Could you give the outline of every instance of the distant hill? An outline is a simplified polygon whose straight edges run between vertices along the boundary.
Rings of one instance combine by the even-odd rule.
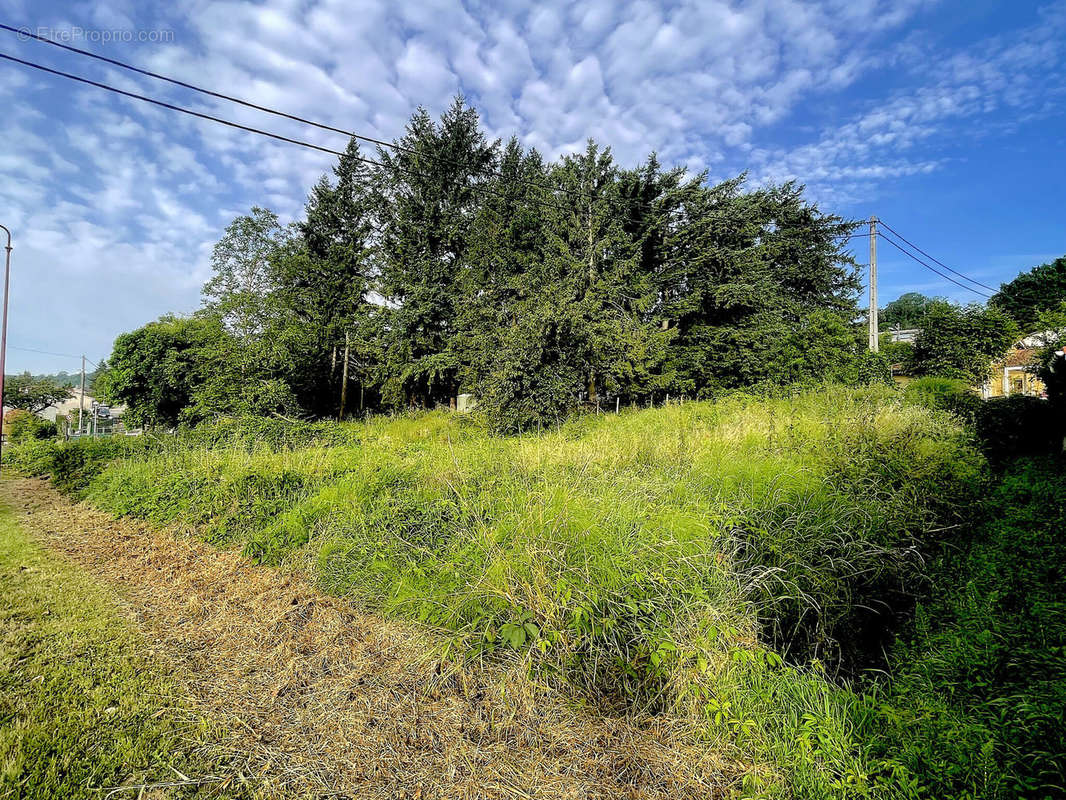
[[[60,386],[75,387],[80,386],[81,376],[80,372],[70,373],[62,371],[52,374],[33,374],[34,379],[45,379],[53,381]],[[91,372],[86,372],[86,388],[87,392],[91,393],[91,389],[98,374],[98,369]],[[5,380],[12,378],[15,375],[7,375]]]

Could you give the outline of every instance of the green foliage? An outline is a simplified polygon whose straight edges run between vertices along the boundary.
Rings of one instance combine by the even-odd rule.
[[[902,796],[969,800],[973,798],[1029,798],[1062,796],[1066,761],[1066,653],[1066,581],[1061,566],[1066,558],[1066,541],[1059,535],[1066,521],[1066,508],[1061,500],[1062,460],[1018,461],[1002,478],[986,507],[987,519],[976,532],[968,530],[930,564],[930,597],[919,607],[911,634],[900,641],[890,657],[893,676],[864,705],[859,729],[873,745],[873,756],[913,779],[923,789]]]
[[[917,292],[909,292],[901,295],[879,310],[878,319],[880,327],[882,331],[894,328],[911,329],[922,328],[924,324],[924,317],[934,303],[945,302],[940,298],[931,298]]]
[[[996,463],[1004,463],[1020,457],[1052,454],[1061,452],[1063,448],[1063,438],[1066,433],[1066,424],[1059,409],[1044,399],[1019,395],[1014,395],[1007,397],[990,399],[982,404],[975,418],[975,427],[989,459]]]
[[[1040,313],[1056,307],[1066,300],[1066,257],[1060,257],[1050,263],[1041,265],[1019,275],[1013,280],[1002,285],[989,302],[1011,316],[1026,333],[1033,330],[1038,323]]]
[[[319,423],[250,416],[222,418],[195,426],[179,429],[177,436],[173,441],[161,440],[160,447],[170,450],[187,448],[261,450],[272,451],[290,450],[318,446],[358,445],[360,430],[357,426],[341,426],[331,423]]]
[[[989,377],[992,363],[1004,354],[1017,337],[1017,328],[1009,316],[994,306],[985,307],[974,305],[960,307],[950,303],[938,301],[931,304],[926,312],[922,329],[915,342],[910,371],[917,376],[932,375],[962,380],[976,386]]]
[[[67,386],[59,384],[50,377],[36,377],[27,372],[18,375],[5,377],[3,406],[23,410],[36,414],[72,396],[72,390]]]
[[[201,776],[219,768],[196,753],[217,731],[187,707],[164,665],[144,656],[145,644],[130,630],[99,585],[55,555],[44,551],[16,526],[9,510],[0,510],[0,591],[4,598],[0,614],[0,796],[61,800],[101,798],[102,787],[173,781],[176,774]],[[180,797],[229,797],[235,794],[209,785],[181,788]]]
[[[737,387],[766,382],[785,384],[800,380],[833,379],[820,371],[827,366],[848,371],[860,350],[855,332],[845,332],[855,315],[858,284],[854,263],[836,246],[840,236],[854,227],[838,217],[824,214],[804,199],[802,187],[790,183],[743,193],[743,177],[706,189],[688,188],[678,216],[681,220],[666,239],[670,261],[665,267],[658,293],[665,298],[657,315],[677,331],[668,359],[680,392],[705,396],[716,387]]]
[[[198,351],[207,342],[223,334],[217,321],[207,318],[184,318],[167,315],[132,332],[123,334],[116,339],[108,370],[98,380],[103,397],[113,404],[126,404],[126,424],[149,427],[172,427],[177,425],[185,408],[190,405],[203,366]]]
[[[881,334],[879,341],[879,351],[890,365],[900,365],[904,374],[909,373],[912,368],[914,353],[914,345],[910,342],[893,342],[888,334]]]
[[[275,301],[282,315],[272,334],[277,344],[289,351],[288,380],[303,407],[316,414],[325,415],[338,411],[344,347],[348,348],[350,381],[363,387],[378,383],[377,369],[382,359],[381,309],[365,300],[376,283],[372,248],[375,180],[364,162],[357,142],[353,137],[334,170],[333,182],[324,177],[313,189],[307,203],[305,220],[297,225],[299,236],[274,259],[277,284]]]
[[[1049,399],[1061,410],[1066,408],[1066,300],[1058,305],[1038,315],[1036,322],[1039,350],[1036,360],[1036,375],[1045,385]]]
[[[12,415],[7,422],[7,435],[12,443],[18,443],[28,439],[47,439],[54,438],[57,434],[57,427],[55,422],[44,419],[27,412]]]
[[[1021,457],[1053,454],[1061,451],[1066,427],[1058,408],[1044,399],[1020,395],[983,400],[964,381],[931,376],[914,380],[907,386],[905,394],[907,400],[929,408],[948,411],[972,426],[982,450],[993,464],[1008,464]]]
[[[78,496],[107,464],[117,459],[149,453],[159,448],[159,441],[146,437],[111,436],[98,438],[81,438],[65,442],[52,439],[24,439],[10,448],[5,448],[5,467],[28,477],[49,476],[60,491]]]
[[[109,402],[128,406],[123,418],[128,425],[160,428],[172,428],[222,416],[281,413],[285,415],[298,414],[301,408],[287,382],[270,375],[269,362],[248,360],[245,346],[224,328],[223,319],[212,312],[184,318],[167,315],[117,339],[108,369],[99,378],[100,390]]]
[[[314,428],[296,427],[276,441],[287,449],[256,448],[254,426],[231,436],[242,444],[220,447],[232,434],[205,427],[154,456],[112,462],[93,480],[88,498],[113,512],[197,529],[213,541],[241,543],[257,561],[314,560],[321,583],[374,609],[446,629],[455,652],[472,657],[523,659],[541,679],[577,690],[606,707],[686,713],[704,721],[708,736],[734,743],[749,758],[775,766],[751,774],[749,794],[793,792],[809,797],[876,796],[877,766],[865,762],[849,727],[856,697],[827,683],[821,668],[856,670],[884,643],[895,613],[906,611],[922,584],[918,554],[938,545],[925,531],[956,524],[972,505],[982,479],[982,463],[964,432],[942,416],[901,404],[889,388],[850,390],[828,386],[804,393],[782,391],[775,397],[738,396],[620,415],[586,416],[540,436],[491,437],[468,420],[434,414],[333,427],[353,443],[301,440]]]
[[[396,151],[379,150],[378,157],[383,165],[376,177],[375,202],[379,209],[381,273],[381,291],[394,305],[388,316],[384,354],[384,393],[394,406],[428,406],[456,395],[460,365],[457,350],[456,322],[460,315],[465,273],[469,266],[473,223],[477,214],[480,193],[476,191],[496,165],[498,144],[486,141],[477,113],[459,96],[436,124],[422,107],[412,117]]]
[[[258,207],[232,221],[213,251],[213,275],[204,288],[205,308],[192,320],[165,319],[120,338],[101,388],[131,405],[132,423],[168,427],[230,415],[341,416],[366,409],[449,406],[460,392],[475,393],[495,430],[520,431],[557,423],[575,410],[673,396],[709,396],[721,388],[776,383],[883,380],[884,369],[865,357],[855,324],[858,283],[854,264],[843,245],[854,224],[819,210],[794,183],[747,190],[744,176],[713,186],[680,168],[664,169],[653,154],[632,170],[617,165],[609,149],[590,140],[584,150],[551,164],[513,139],[505,146],[487,139],[476,111],[460,98],[436,121],[422,108],[413,115],[397,150],[380,149],[371,168],[353,139],[330,176],[312,187],[304,219],[284,229],[274,213]]]
[[[908,383],[905,390],[905,396],[908,401],[933,409],[951,411],[958,414],[968,422],[973,422],[982,403],[975,391],[967,382],[959,379],[934,376],[924,376]]]

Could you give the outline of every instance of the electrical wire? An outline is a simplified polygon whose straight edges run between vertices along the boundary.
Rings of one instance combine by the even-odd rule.
[[[50,74],[102,89],[132,99],[140,100],[154,105],[233,128],[340,157],[345,156],[343,152],[302,140],[245,125],[150,97],[49,67],[0,52],[0,59],[12,62]],[[531,197],[531,202],[566,212],[571,210],[557,204]],[[359,156],[354,157],[357,161],[381,168],[386,168],[382,162]],[[489,186],[483,185],[472,187],[475,191],[482,190],[503,197],[503,193]],[[410,174],[418,176],[420,174],[407,168],[399,167]]]
[[[878,223],[890,231],[903,242],[935,263],[952,273],[976,285],[995,293],[999,290],[980,282],[948,266],[908,240],[897,231],[882,220],[878,219]]]
[[[1,52],[0,58],[12,62],[47,73],[92,86],[130,98],[142,101],[195,117],[292,144],[306,147],[337,156],[343,156],[342,152],[308,142],[281,135],[244,125],[132,92],[86,78],[15,57]],[[381,166],[378,162],[359,157],[360,161]]]
[[[936,274],[954,284],[966,290],[974,293],[986,299],[990,299],[991,295],[985,293],[964,284],[939,271],[905,249],[886,234],[881,233],[879,238],[882,238],[902,253]]]
[[[79,359],[83,356],[64,353],[59,353],[31,348],[22,347],[8,344],[6,348],[10,349],[47,355],[66,358]]]
[[[362,134],[258,104],[142,68],[129,63],[101,55],[35,34],[26,28],[17,28],[0,22],[0,29],[50,45],[130,71],[235,104],[327,131],[340,134],[384,148],[388,148],[415,156],[426,156],[416,149]],[[518,183],[548,191],[556,191],[583,199],[589,196],[566,188],[549,186],[538,182],[518,180]],[[442,156],[433,156],[435,160],[455,166],[465,167],[461,162]]]
[[[252,102],[136,66],[130,63],[104,56],[33,33],[26,26],[20,29],[0,22],[0,30],[5,31],[46,44],[199,93],[323,130],[340,134],[376,145],[381,148],[388,148],[413,155],[426,156],[416,149],[344,129]],[[128,96],[261,135],[339,155],[337,151],[242,125],[132,93],[22,60],[0,54],[4,58]],[[518,184],[544,191],[563,194],[585,201],[598,199],[579,191],[528,180],[516,180]],[[530,197],[534,203],[564,211],[571,210],[550,202]],[[432,156],[434,160],[456,166],[464,166],[461,162],[441,156]],[[383,167],[382,163],[361,157],[361,162]],[[630,221],[635,221],[631,208],[627,208],[624,213]],[[492,187],[477,187],[491,190]]]
[[[309,119],[258,104],[198,86],[115,59],[104,56],[33,33],[26,28],[17,28],[0,22],[0,29],[72,52],[137,73],[213,97],[277,116],[381,146],[417,154],[416,150]]]

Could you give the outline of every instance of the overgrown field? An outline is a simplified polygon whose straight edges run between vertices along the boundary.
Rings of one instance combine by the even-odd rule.
[[[171,441],[79,445],[82,453],[60,455],[59,484],[114,513],[192,529],[218,544],[237,545],[257,561],[299,563],[328,588],[380,613],[421,621],[440,630],[442,643],[457,657],[517,658],[527,664],[532,679],[552,683],[609,713],[686,715],[703,719],[708,745],[729,749],[752,765],[744,789],[748,795],[823,797],[926,796],[920,757],[869,739],[888,700],[863,697],[854,687],[866,668],[885,666],[884,651],[909,621],[917,598],[929,595],[929,567],[971,524],[987,488],[988,472],[969,432],[952,416],[905,403],[890,389],[853,390],[832,387],[781,397],[728,396],[717,401],[577,419],[548,434],[493,438],[471,420],[437,413],[342,426],[229,425]],[[18,456],[31,472],[56,456],[27,452]]]

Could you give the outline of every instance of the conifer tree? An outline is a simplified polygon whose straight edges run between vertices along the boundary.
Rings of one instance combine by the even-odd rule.
[[[458,96],[436,125],[424,109],[417,110],[393,153],[379,148],[378,195],[382,292],[391,306],[385,331],[385,395],[395,404],[429,406],[455,398],[462,364],[457,327],[462,286],[470,269],[469,250],[472,225],[486,184],[496,164],[498,145],[485,140],[477,113]]]
[[[358,380],[364,384],[372,381],[375,339],[372,319],[376,308],[367,299],[376,279],[373,255],[372,175],[363,159],[357,142],[353,137],[333,171],[333,181],[324,176],[313,189],[307,203],[305,220],[297,225],[297,235],[277,258],[280,299],[289,314],[290,326],[277,334],[286,340],[294,354],[294,386],[306,405],[319,413],[335,413],[339,402],[343,355],[345,344],[363,354]]]

